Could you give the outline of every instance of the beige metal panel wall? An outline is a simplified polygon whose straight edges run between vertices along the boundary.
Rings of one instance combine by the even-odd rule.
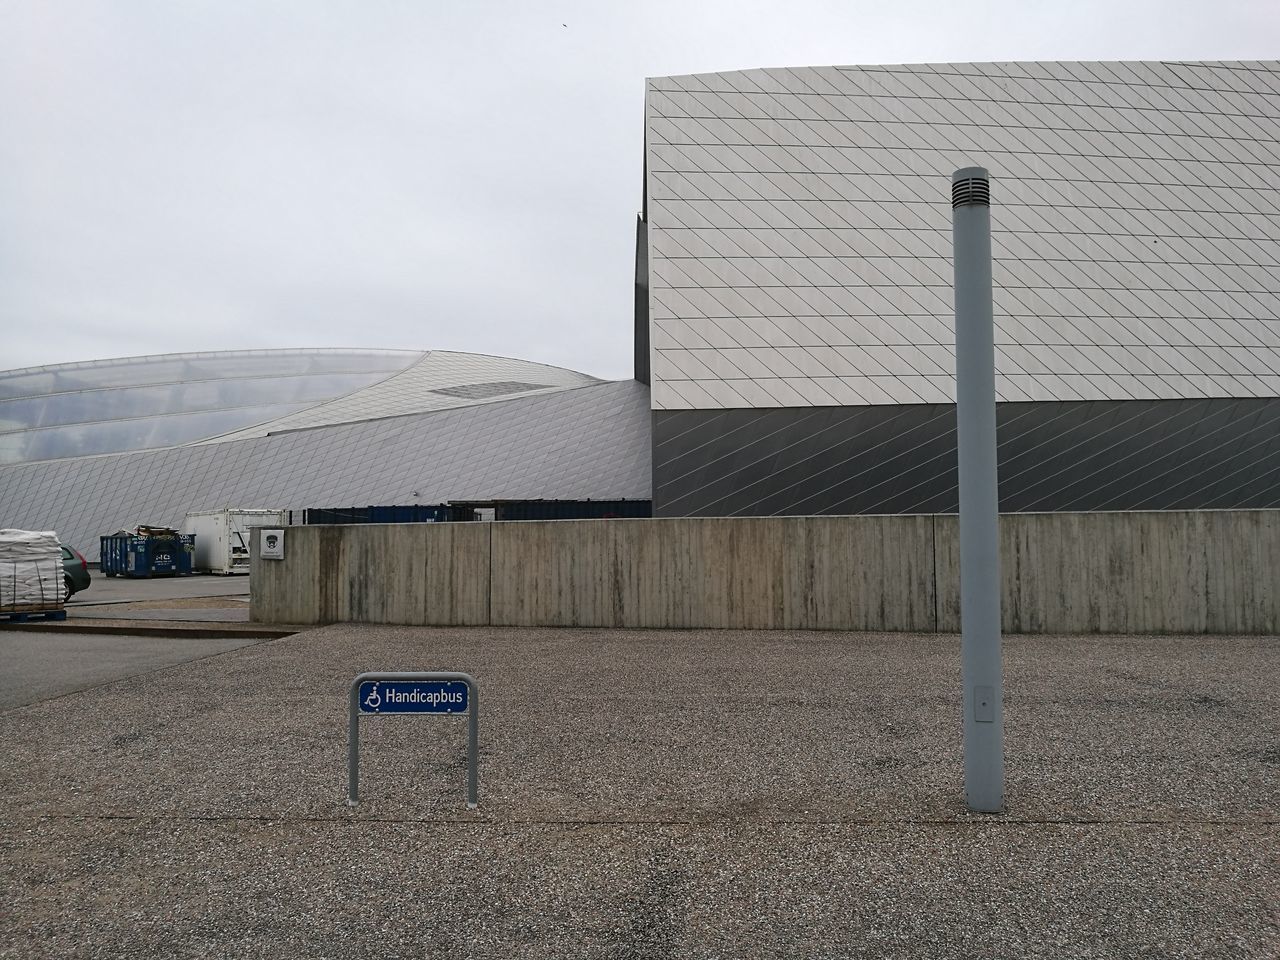
[[[930,64],[776,68],[651,78],[646,85],[645,191],[653,406],[655,410],[823,407],[951,402],[955,398],[948,172],[980,161],[993,172],[996,387],[1004,401],[1276,397],[1280,344],[1275,329],[1280,273],[1273,251],[1280,236],[1280,213],[1266,184],[1280,182],[1280,67],[1277,63],[1163,62]]]
[[[286,558],[282,561],[260,560],[255,549],[251,589],[252,615],[255,620],[295,623],[364,622],[422,625],[481,625],[488,624],[490,523],[444,523],[290,527],[286,536]]]
[[[493,536],[493,624],[520,625],[933,630],[934,626],[932,517],[824,517],[531,522],[496,525]]]
[[[1197,511],[1193,512],[1008,514],[1000,516],[1003,629],[1012,633],[1271,633],[1280,631],[1280,511]],[[959,631],[958,527],[955,517],[937,517],[939,630]]]

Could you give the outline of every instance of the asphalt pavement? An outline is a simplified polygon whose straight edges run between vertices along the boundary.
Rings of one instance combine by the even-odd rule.
[[[73,613],[77,608],[99,604],[207,597],[242,597],[247,599],[249,595],[249,577],[245,575],[220,576],[204,574],[174,577],[135,578],[119,576],[109,578],[99,570],[91,569],[91,582],[89,588],[72,596],[66,607]]]
[[[197,659],[226,652],[262,641],[252,637],[214,638],[188,638],[170,635],[134,635],[6,630],[0,632],[0,710],[45,700]]]
[[[8,622],[0,618],[0,634],[12,630],[58,633],[116,633],[136,636],[157,635],[188,639],[230,637],[234,638],[280,636],[293,631],[291,626],[255,624],[250,621],[248,576],[199,576],[144,578],[107,578],[97,574],[88,589],[73,596],[65,605],[65,618],[60,620],[34,618],[25,622]],[[119,655],[124,655],[126,648],[119,648]]]
[[[120,957],[1258,957],[1280,956],[1280,698],[1275,685],[1280,639],[1235,637],[1007,637],[1007,812],[973,815],[962,804],[957,637],[786,632],[400,628],[334,625],[0,712],[0,774],[7,800],[0,824],[0,957]],[[480,810],[464,809],[464,719],[381,717],[362,721],[362,803],[346,807],[346,693],[352,677],[368,669],[465,669],[480,680]]]

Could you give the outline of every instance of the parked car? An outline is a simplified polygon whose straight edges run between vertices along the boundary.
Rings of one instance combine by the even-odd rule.
[[[91,578],[86,561],[82,554],[73,548],[62,545],[61,549],[65,581],[68,599],[75,593],[88,588],[91,582]]]

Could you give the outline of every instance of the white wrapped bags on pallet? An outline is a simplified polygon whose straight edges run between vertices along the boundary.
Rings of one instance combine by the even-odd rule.
[[[60,544],[56,532],[0,529],[0,612],[58,606],[65,602],[66,592]]]

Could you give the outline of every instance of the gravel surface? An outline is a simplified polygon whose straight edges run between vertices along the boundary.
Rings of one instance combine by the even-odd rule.
[[[8,799],[0,829],[0,956],[133,957],[603,956],[1272,957],[1280,956],[1280,700],[1275,687],[1277,638],[1006,638],[1007,814],[969,815],[961,801],[957,637],[784,632],[443,629],[331,626],[0,714],[0,773]],[[362,721],[362,804],[345,808],[346,687],[358,671],[458,668],[481,682],[481,811],[463,810],[465,722],[459,718],[379,718]]]

